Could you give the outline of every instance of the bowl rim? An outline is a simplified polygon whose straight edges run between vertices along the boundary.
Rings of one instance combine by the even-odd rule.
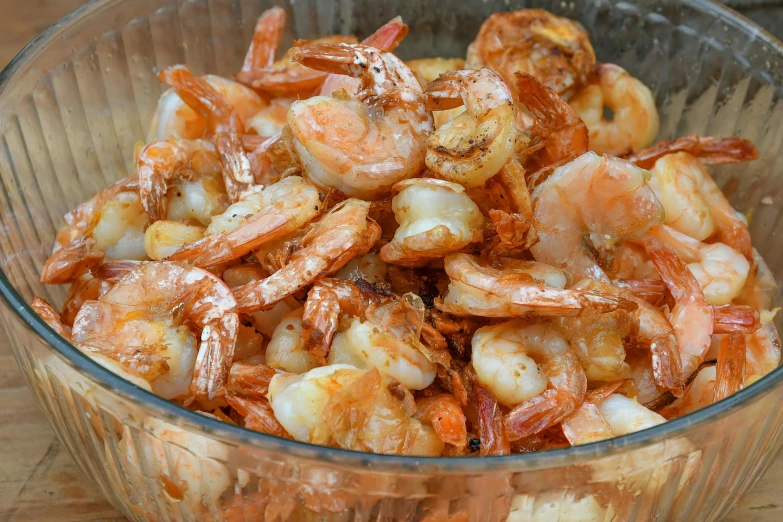
[[[684,416],[641,431],[584,445],[537,452],[485,457],[422,457],[376,454],[316,445],[272,436],[227,423],[205,416],[162,398],[120,377],[94,361],[58,334],[41,319],[10,282],[4,271],[0,270],[0,297],[25,325],[57,352],[67,365],[85,374],[100,386],[133,402],[150,413],[178,423],[180,427],[199,433],[205,433],[229,444],[244,444],[268,451],[278,451],[287,456],[321,462],[328,461],[350,468],[362,468],[385,473],[480,473],[554,468],[558,466],[579,464],[597,458],[603,458],[670,440],[687,434],[692,426],[708,424],[728,415],[734,409],[758,401],[783,382],[783,365],[777,368],[756,382],[727,398]],[[85,4],[64,16],[36,37],[19,52],[0,73],[0,96],[14,77],[15,72],[75,21],[121,0],[88,0]],[[783,56],[783,43],[764,29],[732,9],[713,0],[679,0],[684,4],[695,8],[731,24],[734,28],[752,35]],[[650,0],[631,0],[632,3],[646,3]]]

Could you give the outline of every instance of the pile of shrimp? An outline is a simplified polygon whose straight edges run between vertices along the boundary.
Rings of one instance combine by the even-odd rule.
[[[55,330],[98,363],[152,393],[230,424],[297,441],[376,453],[434,456],[502,455],[583,444],[641,430],[721,400],[764,376],[778,365],[781,353],[769,296],[776,283],[751,243],[746,218],[733,209],[711,176],[708,165],[752,161],[759,154],[747,139],[691,136],[652,145],[660,126],[653,95],[645,85],[617,65],[598,63],[586,31],[575,22],[535,9],[495,14],[485,21],[464,59],[428,58],[405,62],[392,53],[409,31],[397,17],[361,42],[351,35],[298,41],[277,59],[286,21],[283,9],[272,8],[261,15],[243,66],[233,77],[195,76],[184,66],[169,67],[158,76],[165,85],[146,142],[135,149],[137,173],[108,187],[66,215],[40,282],[71,285],[60,313],[39,297],[32,307]]]

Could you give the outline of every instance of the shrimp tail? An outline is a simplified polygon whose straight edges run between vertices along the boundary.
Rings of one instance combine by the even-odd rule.
[[[96,248],[96,243],[94,239],[86,237],[78,237],[60,248],[49,257],[42,268],[40,280],[41,284],[65,284],[79,277],[98,264],[104,259],[104,253]]]
[[[467,443],[467,436],[466,419],[461,407],[453,395],[449,394],[443,394],[417,401],[417,410],[414,417],[424,421],[432,426],[437,436],[444,442],[462,449]]]
[[[628,280],[615,280],[611,283],[622,289],[627,291],[636,297],[644,300],[654,306],[660,305],[666,296],[666,285],[661,280],[655,279],[630,279]]]
[[[236,362],[231,365],[226,386],[227,391],[233,393],[241,395],[244,397],[253,399],[265,398],[272,378],[280,372],[268,366],[261,364],[250,364],[242,362]]]
[[[244,426],[248,429],[288,439],[293,438],[282,426],[277,420],[267,398],[258,398],[252,399],[244,397],[238,394],[230,392],[226,394],[226,399],[231,407],[244,417]]]
[[[174,88],[185,103],[198,114],[207,121],[209,130],[213,133],[224,131],[243,135],[244,128],[238,114],[221,94],[214,89],[207,81],[201,78],[194,77],[190,71],[184,66],[174,66],[161,71],[159,75],[159,80]]]
[[[71,330],[61,322],[60,316],[48,302],[42,298],[36,296],[32,301],[31,306],[34,312],[58,334],[70,342],[71,338]]]
[[[382,26],[374,33],[362,41],[362,45],[388,51],[394,51],[400,44],[407,35],[409,30],[408,26],[403,22],[401,17],[397,16]]]
[[[528,400],[511,410],[505,418],[505,428],[509,438],[512,441],[533,435],[559,423],[574,411],[580,405],[574,398],[567,394],[550,388],[542,394]]]
[[[128,260],[110,260],[102,263],[91,269],[91,274],[97,279],[111,283],[118,283],[122,278],[133,270],[138,267],[139,263],[138,261]]]
[[[214,142],[223,168],[223,177],[227,194],[231,203],[239,201],[243,196],[257,188],[248,158],[244,151],[242,141],[238,135],[221,132],[215,136]]]
[[[657,160],[666,155],[679,152],[686,152],[697,157],[705,164],[727,164],[757,160],[759,153],[754,144],[749,140],[737,137],[727,137],[723,138],[694,136],[688,136],[674,140],[664,140],[654,146],[640,151],[627,158],[641,168],[649,169],[653,167]]]
[[[426,97],[427,109],[433,111],[440,111],[447,110],[462,106],[465,102],[463,100],[463,94],[465,90],[462,86],[469,71],[461,70],[444,72],[436,79],[429,83],[426,90]]]
[[[202,331],[201,341],[194,369],[191,390],[195,395],[205,397],[210,400],[214,399],[219,393],[223,394],[234,356],[234,350],[239,322],[236,313],[224,315],[216,321],[206,324]]]
[[[470,379],[473,380],[472,386],[478,402],[478,414],[480,441],[480,453],[482,456],[497,455],[505,455],[510,454],[510,441],[506,429],[501,410],[497,401],[491,393],[480,385],[474,379]]]
[[[304,40],[295,41],[292,57],[293,60],[309,68],[329,73],[348,75],[360,78],[369,77],[368,62],[363,52],[350,45],[337,43],[314,43]]]
[[[676,397],[680,397],[684,392],[685,381],[682,369],[681,360],[677,344],[676,337],[672,335],[662,335],[651,340],[650,349],[654,381],[658,388],[669,391]]]
[[[734,332],[725,336],[720,340],[717,359],[716,378],[714,392],[714,401],[716,402],[736,393],[742,389],[744,382],[746,359],[746,348],[745,335],[740,332]]]
[[[735,211],[731,210],[730,212],[714,211],[712,215],[718,230],[718,237],[719,241],[731,247],[740,253],[750,262],[752,267],[755,262],[749,229],[746,224],[735,215]]]
[[[242,66],[241,72],[234,76],[237,81],[248,85],[252,83],[254,71],[270,67],[273,63],[285,26],[286,17],[285,12],[281,7],[277,6],[263,12],[256,24],[252,40]]]
[[[713,334],[724,334],[736,332],[741,332],[747,334],[753,333],[761,327],[760,315],[757,309],[751,306],[743,305],[724,305],[713,307],[714,324],[713,329]]]
[[[330,346],[337,329],[341,309],[338,297],[330,288],[317,284],[310,290],[304,309],[302,323],[303,327],[302,338],[304,346],[313,356],[319,359],[325,359],[329,352]]]

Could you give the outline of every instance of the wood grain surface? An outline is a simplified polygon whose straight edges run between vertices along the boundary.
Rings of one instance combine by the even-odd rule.
[[[99,493],[92,482],[76,465],[54,435],[17,368],[3,335],[0,332],[0,521],[15,522],[45,522],[120,521],[125,520]],[[0,0],[0,68],[46,27],[80,4],[82,0]],[[724,522],[777,522],[783,520],[783,456],[779,456],[769,471],[732,511]],[[747,12],[751,18],[783,34],[783,9],[761,7]]]

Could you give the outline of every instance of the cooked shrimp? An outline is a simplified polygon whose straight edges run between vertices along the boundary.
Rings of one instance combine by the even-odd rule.
[[[252,40],[247,52],[240,71],[236,76],[238,81],[247,81],[258,71],[272,66],[275,60],[276,53],[285,28],[285,12],[282,7],[275,6],[264,11],[257,20]]]
[[[714,305],[723,305],[731,303],[740,293],[745,285],[751,267],[746,258],[737,251],[722,243],[705,244],[685,234],[680,233],[673,229],[664,225],[651,228],[644,237],[651,237],[674,250],[683,262],[687,263],[688,268],[697,280],[702,290],[707,303]]]
[[[165,141],[170,140],[191,140],[203,138],[207,135],[207,120],[184,102],[175,89],[169,89],[163,93],[159,99],[147,136],[147,143],[157,140]],[[267,104],[258,94],[241,84],[216,75],[206,75],[201,78],[223,97],[226,101],[236,112],[241,122],[245,128],[254,128],[251,123],[256,115],[261,111],[265,110]]]
[[[307,349],[302,339],[304,328],[302,322],[304,308],[298,308],[286,315],[276,326],[266,350],[266,363],[273,368],[296,374],[301,374],[319,366],[317,358],[313,357]]]
[[[435,305],[442,311],[456,315],[473,315],[485,317],[517,317],[529,315],[548,316],[576,316],[610,312],[619,309],[634,310],[636,305],[625,299],[590,291],[575,289],[563,289],[567,278],[562,271],[545,264],[511,259],[495,260],[501,263],[501,268],[485,265],[476,258],[466,254],[453,254],[445,258],[445,269],[450,279],[447,295]]]
[[[659,414],[650,410],[637,402],[622,395],[615,393],[601,401],[598,407],[599,411],[610,427],[612,431],[612,436],[620,436],[639,431],[664,423],[667,420]]]
[[[586,390],[587,382],[584,372],[565,339],[550,327],[544,324],[529,325],[519,320],[514,320],[480,329],[473,336],[472,364],[480,384],[489,391],[504,405],[513,408],[505,420],[505,426],[510,440],[516,440],[539,432],[559,422],[581,404]]]
[[[294,144],[308,177],[322,189],[336,189],[349,196],[373,199],[387,194],[395,183],[414,176],[424,167],[424,139],[432,131],[432,118],[426,107],[423,93],[416,79],[404,63],[391,53],[359,45],[331,44],[308,44],[295,48],[295,58],[301,63],[317,69],[354,76],[362,79],[363,90],[349,101],[321,96],[295,102],[288,113],[288,123],[294,136]]]
[[[729,164],[755,160],[758,156],[758,151],[753,143],[749,140],[737,137],[706,137],[693,135],[673,140],[662,140],[652,147],[639,151],[627,158],[631,162],[642,168],[651,169],[661,157],[674,153],[685,152],[696,157],[705,165],[714,164]]]
[[[657,160],[651,172],[650,186],[659,198],[665,209],[665,223],[680,232],[702,241],[715,235],[718,240],[742,254],[749,262],[753,262],[753,256],[750,235],[745,221],[732,207],[701,161],[687,152],[678,152],[665,155]]]
[[[427,86],[427,107],[432,110],[446,110],[465,105],[465,112],[444,124],[427,139],[426,165],[439,176],[449,181],[455,182],[469,188],[481,186],[507,163],[513,154],[516,135],[513,101],[510,90],[497,75],[488,69],[448,71]]]
[[[154,141],[145,146],[139,155],[137,160],[139,185],[139,193],[143,207],[153,221],[167,218],[166,203],[166,196],[169,183],[181,177],[198,179],[202,176],[210,176],[222,171],[219,158],[212,143],[202,140],[178,140],[164,142]]]
[[[181,99],[200,116],[206,120],[207,136],[220,132],[236,133],[241,135],[244,131],[244,126],[238,112],[226,99],[220,92],[211,86],[209,82],[202,78],[194,77],[185,66],[179,65],[165,69],[159,73],[159,80],[174,88]]]
[[[259,192],[263,187],[256,185],[250,162],[244,150],[242,141],[238,135],[221,132],[216,134],[213,140],[219,155],[223,171],[223,177],[227,195],[231,203],[235,203],[247,195],[255,192]]]
[[[299,242],[299,249],[290,256],[286,265],[266,279],[234,289],[240,311],[247,313],[270,308],[277,302],[321,277],[332,274],[340,269],[351,259],[367,252],[374,244],[380,236],[380,227],[368,217],[370,203],[354,199],[349,199],[331,209]]]
[[[460,185],[441,180],[426,178],[419,178],[399,182],[392,189],[397,193],[392,201],[392,208],[399,226],[392,241],[381,248],[380,253],[381,259],[386,262],[406,266],[413,266],[424,264],[431,258],[441,258],[448,254],[459,250],[471,243],[483,240],[481,230],[484,219],[479,209],[466,193],[464,188]]]
[[[657,135],[660,123],[658,113],[652,93],[644,84],[617,65],[609,64],[598,64],[594,82],[586,86],[576,93],[569,103],[589,129],[589,145],[591,150],[597,153],[618,156],[641,150],[651,144]],[[613,116],[610,121],[604,116],[605,106],[612,111]]]
[[[713,315],[714,319],[713,334],[723,334],[737,332],[749,334],[754,332],[762,326],[760,314],[758,310],[750,306],[744,305],[725,305],[721,306],[713,306]]]
[[[330,444],[349,449],[371,451],[379,453],[440,455],[444,446],[431,427],[422,425],[419,421],[411,418],[415,408],[412,397],[405,389],[395,388],[402,392],[400,398],[390,391],[389,383],[374,369],[366,372],[347,365],[337,364],[316,368],[302,375],[275,375],[270,383],[268,396],[277,420],[296,440],[319,444]]]
[[[704,295],[698,282],[685,264],[672,249],[652,239],[645,241],[646,250],[662,279],[667,286],[675,301],[675,306],[671,311],[670,322],[674,329],[681,358],[683,375],[691,375],[703,360],[710,346],[713,327],[713,311],[706,301]]]
[[[271,137],[276,135],[281,132],[287,123],[287,115],[290,105],[296,100],[293,98],[275,98],[270,101],[269,105],[260,110],[251,118],[246,122],[245,127],[254,131],[260,136],[265,137]]]
[[[663,208],[646,181],[650,174],[624,160],[588,152],[555,170],[533,193],[534,224],[539,240],[530,250],[537,261],[563,267],[577,280],[587,278],[609,282],[608,278],[590,250],[583,244],[588,238],[596,249],[608,250],[624,239],[640,236],[650,228],[663,220]]]
[[[746,349],[745,335],[739,332],[735,332],[721,336],[717,358],[714,397],[715,403],[741,390],[745,381]]]
[[[165,211],[167,220],[178,221],[195,226],[204,227],[209,225],[213,216],[223,213],[230,204],[220,167],[212,173],[202,170],[199,176],[189,176],[190,172],[185,172],[186,176],[179,176],[168,183],[169,188],[166,194]]]
[[[664,417],[668,419],[682,416],[707,406],[714,402],[717,373],[716,365],[712,364],[698,369],[695,376],[682,397],[660,410],[660,414]]]
[[[467,443],[466,419],[461,407],[452,394],[441,394],[431,397],[417,399],[415,418],[432,427],[438,437],[444,442],[462,449]]]
[[[524,9],[513,12],[495,13],[484,21],[475,39],[469,46],[467,56],[467,67],[475,69],[486,66],[497,73],[509,85],[514,85],[514,73],[521,72],[532,75],[560,96],[566,96],[585,83],[595,67],[595,55],[587,33],[579,23],[539,9]]]
[[[58,232],[52,252],[42,268],[41,282],[45,284],[66,284],[78,278],[106,258],[111,259],[131,259],[142,260],[147,259],[143,244],[144,230],[147,219],[138,196],[138,185],[135,179],[126,178],[102,190],[92,198],[64,216],[67,225]]]
[[[635,317],[634,326],[622,332],[632,339],[633,343],[649,350],[651,367],[655,385],[661,389],[670,391],[676,396],[681,396],[684,385],[684,377],[682,369],[680,353],[675,332],[668,320],[659,309],[637,296],[614,285],[596,281],[586,280],[577,286],[610,295],[617,295],[635,303],[638,307],[633,313]],[[624,335],[617,339],[617,335],[612,329],[602,333],[599,329],[596,333],[599,341],[603,341],[602,337],[606,337],[610,341],[609,348],[616,345],[620,342],[625,343]]]
[[[202,267],[211,266],[240,258],[269,242],[286,236],[299,230],[319,214],[321,203],[317,190],[299,177],[289,177],[269,186],[257,193],[251,193],[229,207],[223,214],[214,217],[203,239],[184,246],[168,259],[176,261],[183,261]]]
[[[222,390],[233,358],[238,322],[234,299],[229,288],[220,280],[204,270],[166,262],[140,263],[97,301],[88,301],[82,307],[74,322],[73,343],[89,355],[95,354],[113,359],[126,371],[148,381],[154,392],[167,399],[182,398],[191,394],[212,399]]]
[[[534,172],[548,166],[570,160],[588,151],[588,131],[585,124],[565,101],[531,75],[522,73],[516,73],[516,94],[519,100],[534,116],[534,124],[522,133],[516,144],[517,149],[516,153],[517,159],[527,171]]]
[[[629,368],[625,361],[625,341],[631,334],[635,326],[634,313],[622,309],[597,316],[577,317],[560,317],[555,324],[560,329],[563,336],[567,339],[590,381],[612,381],[626,378]],[[591,280],[582,280],[571,288],[580,289],[619,295],[619,292],[605,291]]]
[[[398,381],[407,388],[413,390],[424,389],[434,381],[437,368],[435,364],[430,362],[417,347],[382,330],[370,322],[363,322],[354,318],[347,329],[334,338],[328,358],[328,364],[350,364],[361,369],[369,369],[374,367]]]
[[[335,273],[334,278],[355,281],[361,279],[371,284],[374,284],[387,282],[387,266],[378,253],[371,252],[355,258],[348,262],[342,269]]]

